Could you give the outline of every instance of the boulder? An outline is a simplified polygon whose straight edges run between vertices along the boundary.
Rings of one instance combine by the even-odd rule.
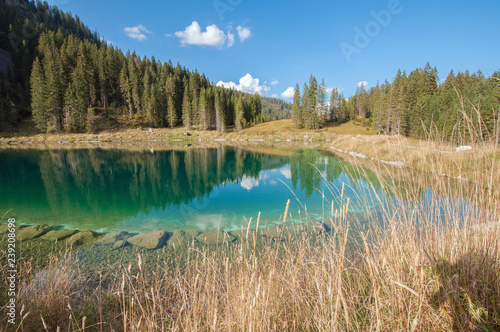
[[[16,234],[17,239],[21,241],[31,240],[37,238],[51,230],[51,227],[50,227],[46,225],[33,225],[35,226],[30,226],[17,231]]]
[[[195,230],[187,230],[183,232],[186,233],[184,234],[190,238],[190,239],[195,238],[199,235],[199,232]]]
[[[224,243],[225,242],[231,242],[235,240],[236,240],[236,238],[228,233],[219,230],[216,230],[212,231],[208,231],[201,234],[196,237],[197,240],[205,244],[210,245],[219,245]]]
[[[331,231],[338,222],[338,220],[334,217],[327,217],[318,221],[322,223],[326,226],[324,227],[328,227],[329,231],[330,229]]]
[[[235,237],[240,238],[246,239],[247,233],[247,229],[241,229],[239,230],[231,231],[230,234]],[[255,229],[250,229],[250,231],[248,233],[249,238],[253,237],[252,236],[252,233],[255,232]]]
[[[86,230],[88,231],[82,231],[75,234],[70,237],[67,241],[70,244],[76,246],[90,243],[95,241],[95,236],[93,232]]]
[[[71,230],[63,229],[61,230],[52,230],[47,233],[40,238],[47,241],[59,241],[73,235],[78,232],[75,230]]]
[[[129,244],[127,240],[119,240],[114,243],[112,248],[115,249],[120,249],[124,247]]]
[[[154,231],[156,232],[142,233],[134,236],[127,239],[130,244],[148,249],[155,249],[160,248],[164,244],[167,239],[169,235],[167,232],[163,231]]]
[[[273,225],[266,228],[262,230],[262,235],[268,237],[276,238],[280,237],[283,233],[283,228],[284,228],[282,224],[278,225]]]
[[[8,224],[2,224],[4,225],[0,225],[0,235],[8,232],[9,230]],[[25,226],[23,225],[15,225],[16,232],[23,228],[25,228]]]
[[[176,230],[174,231],[169,233],[168,243],[169,245],[178,246],[186,245],[192,242],[193,239],[197,237],[199,233],[197,231],[191,230]]]
[[[265,228],[260,232],[262,236],[273,238],[279,238],[292,237],[297,235],[305,231],[306,227],[302,224],[278,224],[276,225],[272,225]]]
[[[189,241],[190,237],[188,237],[184,231],[180,230],[176,230],[172,232],[169,237],[168,242],[169,245],[180,245]]]
[[[317,233],[323,233],[328,232],[331,230],[329,226],[323,222],[321,221],[307,221],[302,224],[305,230],[309,231],[313,231]]]
[[[7,233],[9,229],[8,224],[2,224],[4,225],[0,225],[0,234],[2,234]]]
[[[118,241],[127,239],[130,236],[128,232],[124,231],[113,231],[106,234],[106,235],[99,240],[99,242],[110,244],[115,243]]]

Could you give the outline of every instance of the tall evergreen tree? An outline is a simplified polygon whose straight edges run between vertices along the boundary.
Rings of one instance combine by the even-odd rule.
[[[301,96],[298,83],[297,83],[295,87],[293,99],[292,110],[292,122],[295,128],[301,128],[303,124],[302,123],[302,119],[301,114],[302,116],[301,103]]]
[[[235,109],[235,129],[238,131],[242,130],[246,125],[246,121],[244,117],[244,113],[243,102],[241,95],[237,100],[236,102]]]

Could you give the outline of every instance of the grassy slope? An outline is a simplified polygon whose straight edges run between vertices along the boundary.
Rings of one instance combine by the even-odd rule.
[[[99,140],[103,141],[122,140],[140,140],[163,139],[169,140],[178,139],[188,139],[190,138],[182,134],[188,131],[180,126],[173,129],[164,128],[158,129],[153,129],[151,133],[148,128],[143,127],[129,128],[121,128],[118,130],[104,130],[94,134],[80,134],[70,133],[48,134],[42,134],[37,131],[33,120],[25,120],[9,133],[0,133],[0,143],[7,143],[11,141],[24,142],[56,142],[62,140],[72,141],[79,140]],[[313,138],[324,139],[336,134],[367,135],[373,135],[377,133],[374,129],[356,125],[350,122],[337,126],[331,126],[318,130],[300,130],[293,127],[291,120],[279,120],[263,123],[235,133],[231,128],[225,133],[221,134],[215,131],[199,131],[193,130],[189,131],[192,139],[199,137],[203,139],[225,138],[230,139],[241,139],[255,138],[274,139],[279,138],[297,140],[302,140],[304,135],[308,135],[308,138]]]

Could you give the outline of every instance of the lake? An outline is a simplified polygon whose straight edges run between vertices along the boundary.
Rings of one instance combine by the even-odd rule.
[[[309,149],[266,150],[253,147],[234,147],[221,145],[217,147],[164,147],[160,152],[150,148],[139,151],[93,148],[75,149],[5,149],[0,151],[0,210],[2,214],[11,209],[9,215],[24,224],[43,224],[73,229],[85,229],[103,232],[118,230],[133,232],[186,230],[190,229],[200,231],[220,229],[229,231],[247,227],[250,217],[254,224],[260,211],[260,225],[279,223],[282,219],[287,200],[290,200],[290,222],[320,219],[329,216],[350,198],[349,210],[354,213],[377,209],[377,203],[368,203],[358,198],[368,188],[366,181],[349,175],[349,166],[341,162],[332,155]],[[343,203],[339,198],[344,184]]]

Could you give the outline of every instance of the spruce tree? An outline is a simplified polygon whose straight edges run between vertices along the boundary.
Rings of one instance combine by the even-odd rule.
[[[32,113],[36,124],[38,128],[42,131],[47,131],[47,127],[50,116],[49,110],[45,106],[46,95],[45,95],[47,91],[46,86],[46,82],[39,58],[37,57],[34,62],[32,68],[30,83],[31,89],[31,103]]]
[[[177,113],[175,107],[175,106],[172,95],[171,97],[170,95],[168,98],[168,104],[167,119],[167,123],[170,128],[174,128],[176,126],[177,122]]]
[[[183,124],[186,129],[191,129],[192,123],[192,117],[191,104],[189,98],[189,87],[186,83],[185,88],[185,90],[183,95],[182,112],[182,118]]]
[[[240,96],[236,102],[235,107],[235,129],[238,131],[242,130],[245,127],[246,123],[244,116],[243,100],[242,99],[241,94]]]
[[[292,122],[295,128],[301,128],[302,126],[302,122],[301,113],[302,115],[301,106],[301,96],[298,83],[297,83],[295,87],[293,99],[292,110],[291,118],[292,116]]]

